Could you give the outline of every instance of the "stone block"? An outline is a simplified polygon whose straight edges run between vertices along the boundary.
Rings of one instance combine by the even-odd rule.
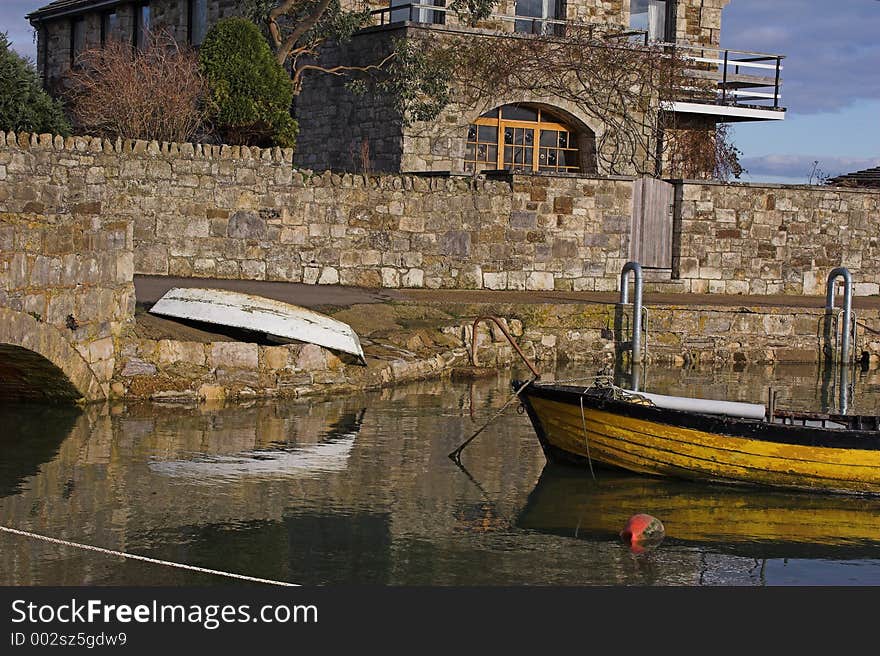
[[[99,361],[112,359],[114,355],[114,340],[110,337],[104,337],[106,338],[99,339],[89,344],[88,356],[89,362],[94,363]]]
[[[275,346],[273,347],[265,347],[261,348],[263,368],[273,370],[281,370],[288,366],[290,352],[287,346]]]
[[[339,283],[339,271],[333,267],[327,266],[322,269],[322,270],[317,282],[322,285],[334,285]]]
[[[197,389],[197,396],[205,401],[221,401],[225,399],[228,391],[224,386],[219,385],[203,384]]]
[[[327,369],[327,359],[326,357],[327,351],[321,347],[313,344],[305,344],[301,349],[296,359],[295,366],[297,370],[308,371],[322,371]]]
[[[526,281],[526,289],[530,291],[546,291],[553,290],[555,287],[553,274],[550,272],[536,272],[529,272]]]
[[[483,287],[487,289],[496,290],[503,290],[507,288],[507,282],[508,274],[505,272],[492,273],[484,272],[483,277]]]
[[[413,288],[420,288],[424,286],[424,272],[422,269],[412,268],[403,276],[402,283],[402,287]]]
[[[210,353],[209,366],[217,368],[241,368],[257,370],[259,363],[259,349],[257,344],[233,342],[213,342],[210,346]]]
[[[440,243],[440,254],[443,255],[458,257],[465,257],[469,256],[471,249],[471,236],[469,232],[461,231],[449,231],[441,236]]]
[[[160,340],[158,344],[157,358],[160,365],[185,364],[196,366],[204,366],[206,362],[205,349],[205,345],[201,343],[191,342],[186,342],[175,340]]]
[[[266,221],[260,217],[258,213],[250,211],[238,211],[231,215],[227,228],[227,236],[231,238],[240,239],[247,239],[262,240],[266,238],[268,230]]]
[[[400,278],[399,273],[396,269],[388,267],[382,267],[381,272],[381,277],[382,287],[389,288],[396,288],[400,287]]]
[[[537,216],[536,212],[524,211],[512,211],[510,214],[509,224],[511,228],[532,229],[537,227]]]

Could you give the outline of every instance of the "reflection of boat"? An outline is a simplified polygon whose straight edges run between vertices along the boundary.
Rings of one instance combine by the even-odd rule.
[[[592,461],[622,468],[637,473],[710,481],[831,492],[880,494],[880,432],[877,417],[778,411],[771,411],[771,420],[753,405],[677,398],[675,405],[665,403],[669,397],[654,396],[655,402],[612,386],[603,388],[530,383],[519,394],[549,460],[587,464]],[[728,416],[744,409],[750,416]]]
[[[329,432],[318,442],[302,446],[265,448],[230,454],[215,454],[203,456],[190,460],[156,461],[150,463],[151,470],[163,475],[188,478],[230,478],[248,476],[282,476],[338,472],[347,469],[349,456],[359,432],[365,409],[354,415],[346,415],[337,422],[337,430]]]
[[[151,313],[170,317],[244,329],[279,337],[312,343],[326,348],[354,355],[362,365],[366,363],[358,336],[348,324],[299,306],[259,296],[226,290],[194,288],[171,288],[150,309]]]
[[[880,499],[847,497],[836,495],[805,495],[791,492],[702,485],[676,480],[637,476],[624,472],[604,470],[594,482],[583,470],[548,464],[516,521],[518,527],[544,533],[593,539],[616,540],[619,532],[631,515],[645,511],[661,519],[665,527],[667,540],[712,546],[713,550],[756,556],[786,555],[797,556],[857,557],[863,553],[875,556],[880,545]]]

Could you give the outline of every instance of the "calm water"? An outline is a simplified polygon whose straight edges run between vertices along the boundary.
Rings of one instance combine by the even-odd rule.
[[[446,455],[502,406],[510,394],[510,375],[493,379],[469,383],[429,382],[326,401],[261,403],[212,408],[143,404],[72,410],[20,407],[0,409],[0,521],[3,525],[136,554],[302,584],[462,584],[693,585],[880,585],[880,500],[745,491],[598,471],[597,481],[578,469],[547,466],[528,420],[511,408],[464,451],[465,474]],[[226,579],[70,549],[0,532],[0,585],[158,584],[230,584]],[[652,370],[643,378],[643,390],[762,402],[769,384],[782,391],[780,406],[810,408],[837,402],[836,380],[825,382],[809,366],[736,371]],[[657,550],[636,556],[616,538],[626,519],[635,512],[650,512],[665,522],[668,537]],[[854,375],[850,411],[873,412],[880,407],[880,372]],[[582,375],[571,369],[558,373],[560,378]]]

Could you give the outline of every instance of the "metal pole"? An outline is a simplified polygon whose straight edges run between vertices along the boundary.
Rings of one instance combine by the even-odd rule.
[[[728,59],[729,51],[725,49],[724,54],[724,59],[722,77],[723,77],[722,84],[722,104],[726,104],[727,86],[727,79]]]
[[[780,79],[781,57],[777,57],[776,60],[775,83],[774,102],[774,108],[779,108],[779,93]]]
[[[850,337],[852,314],[852,294],[853,286],[851,274],[846,267],[837,267],[831,271],[828,277],[826,288],[826,304],[825,306],[826,314],[831,314],[834,309],[834,296],[836,279],[841,276],[844,281],[844,296],[843,323],[840,358],[842,363],[849,363],[850,351]]]
[[[642,315],[642,308],[643,302],[642,295],[643,287],[642,268],[638,262],[630,261],[625,264],[622,270],[620,281],[620,302],[622,306],[628,304],[628,283],[629,273],[632,272],[634,277],[633,325],[632,345],[632,360],[633,364],[639,364],[642,358],[641,347]]]

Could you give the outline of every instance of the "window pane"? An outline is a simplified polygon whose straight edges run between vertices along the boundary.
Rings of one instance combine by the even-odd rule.
[[[468,126],[468,132],[467,139],[472,142],[476,141],[477,131],[477,126],[472,124]]]
[[[194,45],[200,45],[205,38],[207,26],[207,0],[194,0],[193,11],[193,24],[192,33]]]
[[[75,18],[73,22],[73,52],[72,54],[74,58],[80,55],[86,46],[86,22],[84,18]]]
[[[648,24],[648,0],[630,0],[630,28],[637,30],[647,30]]]
[[[538,114],[537,109],[529,107],[517,105],[506,105],[501,108],[501,117],[507,119],[525,121],[538,121]]]
[[[556,146],[557,132],[552,130],[541,130],[540,141],[540,145],[549,147]]]
[[[498,137],[498,128],[495,126],[484,126],[482,125],[478,127],[478,139],[480,142],[491,143],[497,143]]]
[[[499,110],[500,109],[496,108],[492,110],[481,115],[482,118],[498,118],[499,114]]]
[[[544,4],[543,0],[516,0],[515,7],[515,16],[543,17]]]

